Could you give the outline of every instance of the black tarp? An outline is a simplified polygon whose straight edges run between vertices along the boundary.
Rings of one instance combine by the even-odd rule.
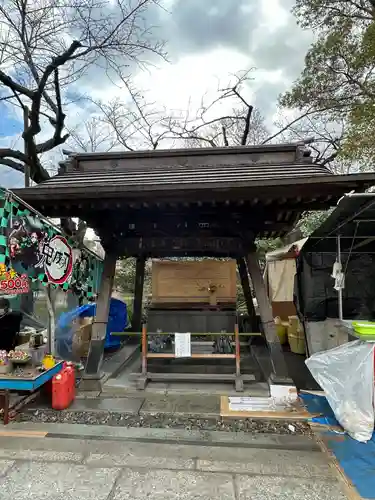
[[[338,318],[338,293],[334,288],[334,280],[331,276],[334,263],[336,259],[336,254],[318,253],[300,254],[297,263],[297,277],[296,304],[299,314],[307,320],[314,321],[322,321],[327,318]],[[345,275],[345,287],[343,291],[343,315],[345,319],[375,319],[375,255],[352,254],[349,260]],[[348,255],[342,255],[342,261],[344,270]]]
[[[327,318],[337,318],[339,309],[338,300],[338,293],[334,288],[335,280],[331,276],[337,253],[337,235],[340,234],[342,268],[345,273],[345,287],[343,291],[343,319],[350,319],[375,320],[375,195],[365,195],[349,195],[341,200],[336,208],[327,219],[310,237],[302,249],[297,260],[297,271],[295,283],[295,299],[297,310],[301,318],[311,321],[323,321]]]

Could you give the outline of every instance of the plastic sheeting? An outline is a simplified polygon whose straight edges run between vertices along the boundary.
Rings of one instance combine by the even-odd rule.
[[[62,358],[68,360],[72,359],[72,344],[74,331],[73,326],[73,322],[79,317],[93,317],[96,313],[96,304],[91,303],[79,307],[66,313],[60,315],[56,324],[55,337],[56,351]],[[111,332],[123,332],[127,325],[127,308],[125,303],[117,299],[112,298],[110,302],[110,307],[106,333],[105,348],[115,348],[120,346],[121,341],[120,337],[111,336]]]
[[[366,442],[371,439],[374,428],[374,410],[373,406],[374,394],[374,350],[375,344],[356,340],[325,352],[315,354],[306,360],[306,364],[312,374],[321,387],[325,391],[326,397],[338,421],[352,438],[361,442]]]

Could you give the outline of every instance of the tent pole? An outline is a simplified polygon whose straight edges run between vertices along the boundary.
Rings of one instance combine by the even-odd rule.
[[[338,291],[338,311],[339,319],[343,321],[343,289],[340,287]],[[337,236],[337,261],[341,269],[341,263],[342,265],[341,258],[341,236],[339,233]]]

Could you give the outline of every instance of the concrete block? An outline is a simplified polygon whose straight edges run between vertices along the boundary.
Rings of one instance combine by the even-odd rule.
[[[83,399],[77,400],[70,406],[68,411],[96,411],[101,412],[105,411],[125,413],[134,414],[138,414],[139,410],[144,402],[144,398],[99,398],[95,399]]]
[[[174,415],[194,416],[209,417],[218,417],[220,414],[220,398],[217,396],[204,396],[192,395],[188,397],[175,395],[159,396],[156,395],[147,397],[141,409],[140,414],[159,413],[170,413]]]

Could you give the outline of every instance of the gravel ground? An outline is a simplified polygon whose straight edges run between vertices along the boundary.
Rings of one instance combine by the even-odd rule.
[[[104,425],[130,427],[163,428],[194,430],[214,430],[231,432],[242,431],[251,433],[282,434],[302,434],[307,435],[311,434],[310,428],[306,422],[296,421],[285,421],[250,419],[206,419],[182,417],[178,416],[173,417],[163,414],[155,414],[147,416],[132,415],[115,412],[80,412],[45,410],[26,411],[18,415],[17,421],[44,422],[75,423],[93,425]]]

